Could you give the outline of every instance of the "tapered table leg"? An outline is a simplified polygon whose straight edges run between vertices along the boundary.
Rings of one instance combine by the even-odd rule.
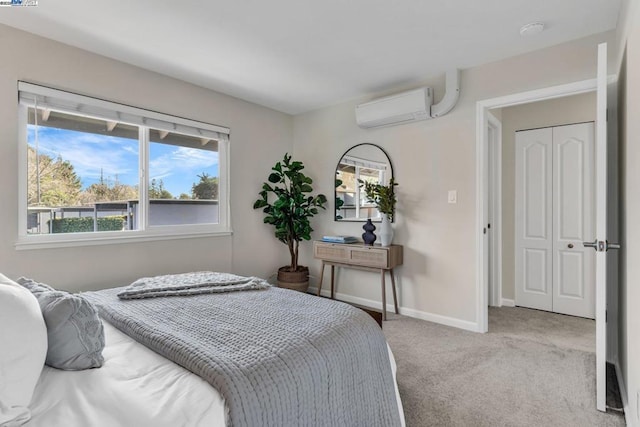
[[[331,299],[335,299],[334,285],[335,281],[335,266],[333,265],[331,265]]]
[[[322,285],[323,279],[324,270],[325,266],[325,262],[323,260],[321,268],[321,272],[319,280],[318,288],[317,292],[317,296],[320,296],[321,292]]]
[[[395,311],[396,314],[399,314],[396,292],[396,286],[395,282],[394,273],[393,269],[390,269],[391,280],[392,286],[394,303]]]
[[[386,322],[386,302],[385,281],[385,270],[381,270],[381,277],[382,297],[382,320]]]

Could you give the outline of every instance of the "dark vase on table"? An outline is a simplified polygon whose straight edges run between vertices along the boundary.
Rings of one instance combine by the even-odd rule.
[[[377,237],[376,236],[373,232],[376,228],[374,224],[372,222],[370,218],[369,218],[363,227],[365,231],[362,235],[363,240],[366,245],[373,245]]]

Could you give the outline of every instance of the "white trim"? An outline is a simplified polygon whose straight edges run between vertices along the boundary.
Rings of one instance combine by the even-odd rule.
[[[487,118],[488,108],[483,106],[479,101],[476,106],[476,192],[476,286],[476,326],[479,331],[484,333],[488,331],[488,308],[487,304],[488,294],[488,283],[486,282],[485,269],[488,264],[484,248],[486,234],[483,231],[486,221],[485,215],[486,183],[484,179],[486,166],[485,165],[485,155],[488,143],[486,132],[488,120]]]
[[[56,235],[48,239],[52,235],[37,235],[24,237],[15,242],[15,250],[49,249],[71,247],[133,243],[152,241],[171,240],[210,237],[226,236],[234,234],[230,228],[218,227],[212,228],[210,225],[206,230],[200,231],[195,231],[190,227],[191,231],[186,231],[180,226],[175,226],[176,230],[169,230],[166,228],[153,232],[153,228],[149,230],[141,231],[120,231],[85,233],[72,233]]]
[[[502,125],[501,121],[488,111],[488,128],[492,128],[494,132],[494,138],[490,141],[489,156],[490,173],[491,181],[488,183],[491,189],[492,200],[491,213],[489,220],[491,225],[489,232],[489,238],[492,264],[490,270],[492,280],[491,299],[489,303],[494,306],[500,306],[502,295]]]
[[[27,125],[27,107],[22,105],[18,105],[18,159],[19,163],[18,168],[18,204],[17,208],[18,212],[18,234],[20,235],[23,230],[27,230],[28,185],[28,158]]]
[[[400,314],[406,316],[444,325],[474,332],[479,332],[476,323],[446,316],[403,307],[399,307]],[[378,310],[381,310],[381,302],[353,296],[347,294],[335,293],[336,300],[351,303]],[[330,297],[330,290],[322,290],[321,295],[326,297]],[[393,304],[387,304],[387,312],[394,312],[394,308]],[[309,287],[309,292],[317,295],[317,288]]]
[[[635,427],[636,425],[630,413],[631,409],[629,405],[629,398],[626,391],[626,387],[623,378],[619,364],[619,360],[615,359],[614,366],[616,375],[620,394],[623,405],[624,414],[627,427]]]
[[[149,182],[149,173],[147,167],[149,164],[149,129],[144,127],[139,127],[139,184],[138,195],[139,199],[138,208],[138,216],[137,223],[138,230],[147,230],[149,223],[149,201],[148,192],[150,183]]]
[[[501,300],[501,306],[510,307],[514,307],[516,306],[515,301],[516,300],[503,298]]]
[[[595,91],[596,85],[596,78],[576,82],[539,89],[517,93],[479,101],[476,103],[488,109],[508,107],[545,100],[560,98],[568,96],[591,92]]]
[[[218,141],[218,201],[224,201],[224,205],[220,209],[220,203],[217,205],[219,206],[218,219],[219,224],[224,225],[230,230],[232,229],[231,218],[230,171],[230,143],[228,138]]]
[[[488,332],[488,284],[485,279],[485,270],[487,263],[487,255],[484,251],[484,238],[483,229],[486,223],[485,212],[488,188],[484,177],[486,173],[488,146],[487,136],[488,110],[494,108],[498,108],[557,98],[594,91],[596,87],[596,78],[581,81],[529,91],[478,101],[476,105],[476,329],[481,332]]]

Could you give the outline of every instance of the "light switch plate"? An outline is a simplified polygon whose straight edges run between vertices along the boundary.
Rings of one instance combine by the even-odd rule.
[[[449,190],[448,193],[448,203],[452,204],[456,204],[457,202],[457,190]]]

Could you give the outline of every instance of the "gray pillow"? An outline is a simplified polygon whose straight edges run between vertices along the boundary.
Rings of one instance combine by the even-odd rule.
[[[17,282],[32,292],[38,301],[47,327],[48,348],[45,363],[52,367],[65,370],[80,370],[101,367],[104,362],[102,354],[105,343],[103,326],[96,309],[91,303],[80,296],[56,290],[44,284],[22,277]]]

